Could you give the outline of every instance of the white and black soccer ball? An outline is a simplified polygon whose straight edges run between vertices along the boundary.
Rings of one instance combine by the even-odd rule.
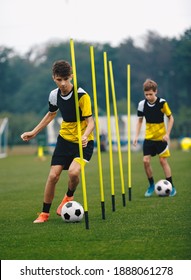
[[[82,219],[84,214],[84,210],[82,205],[78,202],[74,201],[70,201],[63,205],[62,209],[61,210],[61,215],[62,219],[66,222],[80,222]]]
[[[169,196],[172,190],[172,184],[168,181],[164,179],[160,180],[155,184],[155,193],[159,196]]]

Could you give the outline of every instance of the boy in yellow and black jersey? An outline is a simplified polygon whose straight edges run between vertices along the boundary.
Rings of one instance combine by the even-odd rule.
[[[143,161],[146,174],[149,182],[149,186],[145,194],[146,198],[147,197],[151,196],[154,191],[154,181],[153,174],[151,166],[151,157],[157,154],[159,155],[159,160],[164,172],[166,179],[171,183],[173,187],[170,196],[174,196],[176,194],[176,190],[173,184],[172,180],[171,169],[167,160],[170,155],[168,144],[169,139],[171,130],[173,126],[174,120],[170,109],[166,100],[162,98],[156,96],[158,87],[156,82],[148,79],[144,82],[143,87],[145,99],[139,102],[137,112],[138,119],[136,129],[136,133],[135,138],[133,142],[136,147],[138,139],[139,134],[142,126],[143,118],[145,118],[146,122],[145,139],[143,145]],[[164,118],[166,114],[168,121],[168,125],[166,130]]]
[[[67,202],[73,200],[75,191],[78,185],[81,171],[81,164],[85,165],[92,157],[94,146],[94,135],[93,137],[94,122],[92,114],[91,102],[89,94],[81,88],[78,89],[78,104],[80,116],[81,138],[83,153],[83,162],[81,162],[79,148],[79,138],[76,114],[76,109],[73,85],[71,81],[73,77],[71,65],[67,61],[61,60],[54,63],[52,70],[52,77],[57,86],[57,88],[50,92],[49,99],[49,111],[35,128],[31,131],[22,133],[21,137],[24,141],[28,141],[33,138],[53,120],[59,110],[63,119],[60,129],[55,149],[52,157],[50,170],[45,187],[44,194],[44,199],[41,213],[34,221],[34,223],[41,223],[46,222],[49,218],[49,212],[54,196],[56,185],[60,177],[62,170],[68,170],[68,188],[66,193],[56,211],[57,215],[61,215],[62,206]]]
[[[77,127],[76,116],[75,99],[73,86],[71,90],[68,94],[62,96],[61,90],[58,88],[52,91],[51,92],[49,98],[49,110],[50,112],[54,112],[58,110],[59,109],[63,119],[62,124],[61,122],[60,133],[59,131],[60,136],[69,141],[74,143],[78,143],[79,142],[78,137],[78,132]],[[78,91],[79,110],[80,116],[81,126],[81,130],[82,136],[87,126],[86,119],[87,118],[92,116],[91,102],[90,97],[82,88],[79,88]],[[93,132],[91,132],[88,137],[89,141],[94,139]]]

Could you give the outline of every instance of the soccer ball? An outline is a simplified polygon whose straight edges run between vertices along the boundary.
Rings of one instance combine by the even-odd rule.
[[[169,196],[172,190],[172,184],[168,181],[164,179],[160,180],[155,184],[155,193],[159,196]]]
[[[63,205],[62,209],[61,210],[61,215],[62,219],[66,222],[78,222],[82,220],[84,214],[84,210],[81,204],[75,201],[70,201]]]

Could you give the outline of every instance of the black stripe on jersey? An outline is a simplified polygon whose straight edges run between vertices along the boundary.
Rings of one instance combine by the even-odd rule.
[[[150,105],[147,100],[145,100],[143,112],[147,123],[160,123],[164,122],[164,113],[162,111],[164,105],[166,101],[164,100],[162,100],[158,97],[155,103]]]
[[[51,104],[49,100],[49,112],[56,112],[58,110],[58,106],[54,105]]]
[[[57,95],[57,105],[61,113],[62,117],[65,122],[76,122],[77,120],[76,115],[75,100],[74,91],[71,97],[72,98],[66,100],[61,97],[61,92],[59,88]],[[85,94],[87,94],[84,92],[78,92],[78,100]],[[80,116],[80,120],[84,120],[86,118],[82,117],[82,112],[80,108],[79,107]]]

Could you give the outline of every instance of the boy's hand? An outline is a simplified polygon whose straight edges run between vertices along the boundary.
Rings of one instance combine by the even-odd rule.
[[[168,142],[169,140],[169,135],[167,134],[166,133],[163,137],[163,141]]]
[[[135,138],[133,141],[133,144],[136,148],[138,140]]]
[[[88,137],[86,136],[82,136],[82,147],[86,147],[88,143]]]
[[[25,132],[21,135],[21,139],[24,141],[28,141],[36,136],[31,132]]]

